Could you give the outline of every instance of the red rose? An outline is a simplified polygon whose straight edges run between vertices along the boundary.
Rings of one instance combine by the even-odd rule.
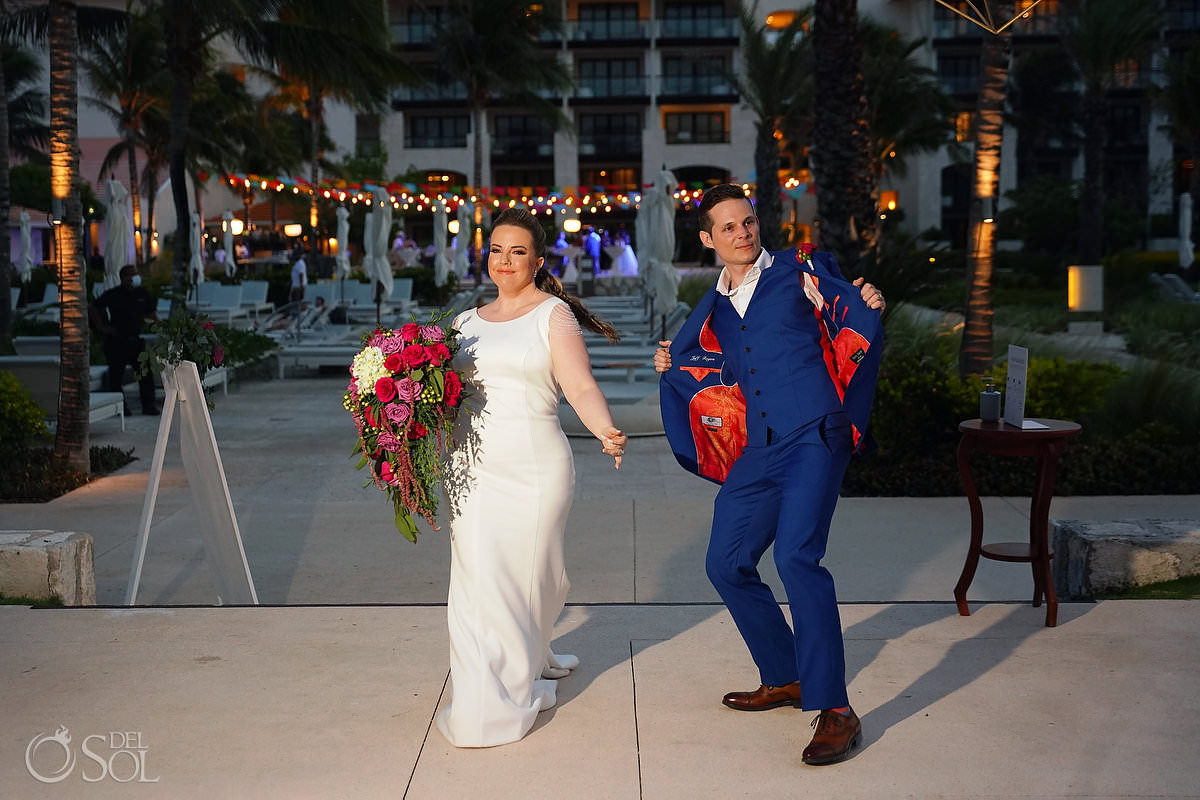
[[[416,344],[412,344],[405,347],[402,353],[405,364],[410,368],[415,368],[425,363],[428,359],[428,354],[425,347]]]
[[[410,425],[407,434],[407,438],[411,440],[419,439],[425,436],[428,432],[426,427],[421,423],[414,420]]]
[[[382,377],[375,382],[375,393],[381,402],[386,403],[395,398],[396,392],[395,381],[389,377]]]
[[[811,256],[815,249],[813,243],[802,243],[798,245],[796,257],[797,261],[802,262],[812,259]]]
[[[444,379],[444,403],[448,406],[454,407],[458,402],[461,395],[462,385],[457,373],[450,371],[445,374]]]
[[[419,336],[420,330],[420,326],[415,323],[406,323],[400,328],[401,336],[404,342],[409,343],[416,341]]]
[[[368,427],[375,428],[379,427],[378,424],[378,419],[374,408],[370,405],[366,405],[363,410],[364,421]]]
[[[395,373],[404,367],[404,360],[397,352],[386,356],[384,363],[384,367],[390,372]]]
[[[211,321],[207,321],[202,326],[204,330],[214,330],[214,326]]]
[[[448,360],[449,360],[451,355],[449,349],[444,344],[439,343],[426,346],[426,351],[432,364],[436,366],[440,366]]]
[[[218,344],[213,347],[212,360],[214,366],[219,366],[223,363],[224,357],[224,351],[222,346]]]

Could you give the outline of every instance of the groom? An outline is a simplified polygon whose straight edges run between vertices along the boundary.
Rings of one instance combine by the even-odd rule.
[[[883,334],[878,312],[884,305],[882,294],[861,278],[852,285],[843,279],[831,255],[808,248],[768,253],[761,248],[756,213],[741,187],[725,184],[708,189],[699,206],[700,240],[726,264],[713,288],[702,298],[673,342],[664,341],[655,355],[655,367],[662,375],[660,396],[665,430],[678,460],[686,468],[723,485],[716,498],[706,569],[760,668],[760,688],[728,693],[722,703],[738,711],[759,711],[788,706],[819,711],[812,740],[802,753],[803,763],[815,765],[839,762],[861,741],[861,726],[847,699],[842,634],[832,577],[821,564],[842,477],[852,451],[860,445],[870,409]],[[792,628],[757,570],[758,561],[773,541],[775,561],[791,608]]]

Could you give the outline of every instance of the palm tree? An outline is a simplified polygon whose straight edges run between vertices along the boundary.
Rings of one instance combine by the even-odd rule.
[[[51,185],[54,202],[62,204],[61,222],[56,228],[61,308],[60,390],[53,460],[57,468],[89,474],[90,456],[88,417],[90,383],[89,376],[89,353],[82,245],[83,215],[79,192],[77,110],[77,58],[79,46],[76,4],[52,0],[49,4],[50,71]]]
[[[266,22],[264,29],[267,52],[272,56],[282,78],[295,87],[294,93],[310,126],[310,183],[314,188],[319,181],[324,127],[324,108],[326,99],[337,99],[365,110],[379,110],[384,107],[392,87],[403,79],[408,79],[408,71],[398,54],[392,50],[383,5],[377,0],[287,0],[277,21]],[[311,201],[309,223],[315,228],[317,220],[317,195],[314,191]]]
[[[1200,233],[1200,104],[1197,100],[1200,96],[1200,47],[1194,46],[1167,64],[1168,85],[1156,94],[1156,100],[1168,115],[1168,129],[1174,142],[1182,149],[1193,165],[1188,190],[1193,200],[1193,211],[1192,230]]]
[[[863,48],[863,74],[867,103],[872,162],[876,185],[885,174],[905,176],[908,159],[918,153],[936,151],[949,142],[953,145],[953,102],[942,89],[933,70],[917,63],[913,55],[925,45],[925,39],[907,41],[896,30],[868,19],[860,20],[859,33]]]
[[[755,140],[756,208],[764,247],[770,249],[782,244],[782,207],[778,175],[780,167],[780,139],[786,138],[792,146],[798,147],[811,112],[812,95],[811,46],[804,32],[811,20],[807,12],[798,13],[787,27],[776,33],[759,21],[756,3],[748,7],[744,3],[740,8],[743,62],[741,71],[733,76],[740,96],[755,114]]]
[[[973,197],[968,213],[968,246],[964,327],[959,352],[959,371],[962,376],[985,373],[992,364],[993,332],[992,282],[995,247],[995,208],[1002,145],[1006,89],[1011,58],[1011,27],[997,35],[985,34],[981,55],[981,81],[975,137]],[[1011,19],[1012,1],[1008,0],[992,10],[1002,19]]]
[[[121,135],[121,141],[108,150],[100,169],[101,181],[123,155],[127,161],[135,242],[142,239],[141,211],[137,158],[146,116],[156,108],[165,105],[165,86],[162,69],[165,57],[160,26],[147,14],[131,14],[127,31],[103,36],[96,46],[83,56],[81,65],[90,85],[96,90],[98,97],[86,98],[89,103],[109,116]],[[143,264],[143,249],[140,245],[136,250],[136,264]]]
[[[556,32],[560,23],[546,10],[531,14],[526,0],[451,0],[448,4],[446,20],[439,27],[431,44],[441,58],[429,78],[433,80],[457,80],[464,85],[470,113],[474,147],[471,180],[477,191],[483,184],[483,145],[487,108],[494,101],[504,99],[530,109],[556,127],[566,121],[556,104],[539,96],[539,90],[561,93],[572,87],[573,80],[554,52],[538,45],[539,36]],[[480,279],[481,263],[476,264],[476,278]]]
[[[1081,195],[1080,264],[1099,264],[1102,253],[1104,186],[1103,173],[1107,115],[1107,93],[1113,84],[1115,70],[1121,65],[1139,60],[1161,23],[1154,3],[1130,3],[1125,0],[1074,0],[1074,13],[1069,16],[1064,43],[1084,86],[1082,113],[1084,137],[1084,174]]]
[[[835,254],[845,275],[856,275],[874,251],[878,233],[878,218],[867,104],[864,82],[856,0],[815,0],[813,37],[815,118],[812,140],[812,162],[817,185],[821,246]]]
[[[0,117],[0,220],[7,220],[11,201],[11,189],[9,179],[9,155],[15,153],[28,160],[44,160],[49,137],[45,119],[47,112],[46,94],[34,86],[40,81],[41,67],[29,49],[7,42],[0,38]],[[9,257],[11,243],[8,224],[0,225],[0,296],[0,343],[7,342],[10,336],[12,315],[10,291],[11,273]]]

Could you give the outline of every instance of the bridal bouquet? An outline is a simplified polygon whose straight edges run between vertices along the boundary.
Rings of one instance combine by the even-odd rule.
[[[394,506],[396,529],[413,543],[418,538],[414,515],[421,517],[436,529],[437,487],[441,480],[441,456],[448,447],[455,412],[462,402],[462,377],[449,366],[458,346],[456,330],[443,328],[440,323],[450,312],[432,316],[428,324],[409,323],[396,330],[377,330],[363,335],[363,349],[354,357],[350,370],[352,377],[342,403],[351,414],[359,435],[353,453],[361,455],[357,468],[369,467],[372,478],[363,487],[373,484],[386,493]]]

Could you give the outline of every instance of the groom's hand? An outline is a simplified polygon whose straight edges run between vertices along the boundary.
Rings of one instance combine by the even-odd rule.
[[[668,371],[671,367],[671,358],[669,348],[671,340],[658,341],[659,346],[654,355],[654,366],[657,372],[662,373]]]
[[[856,286],[861,288],[861,294],[863,301],[867,304],[869,308],[882,311],[887,307],[882,293],[879,289],[870,283],[866,283],[864,277],[859,277],[851,283]]]

